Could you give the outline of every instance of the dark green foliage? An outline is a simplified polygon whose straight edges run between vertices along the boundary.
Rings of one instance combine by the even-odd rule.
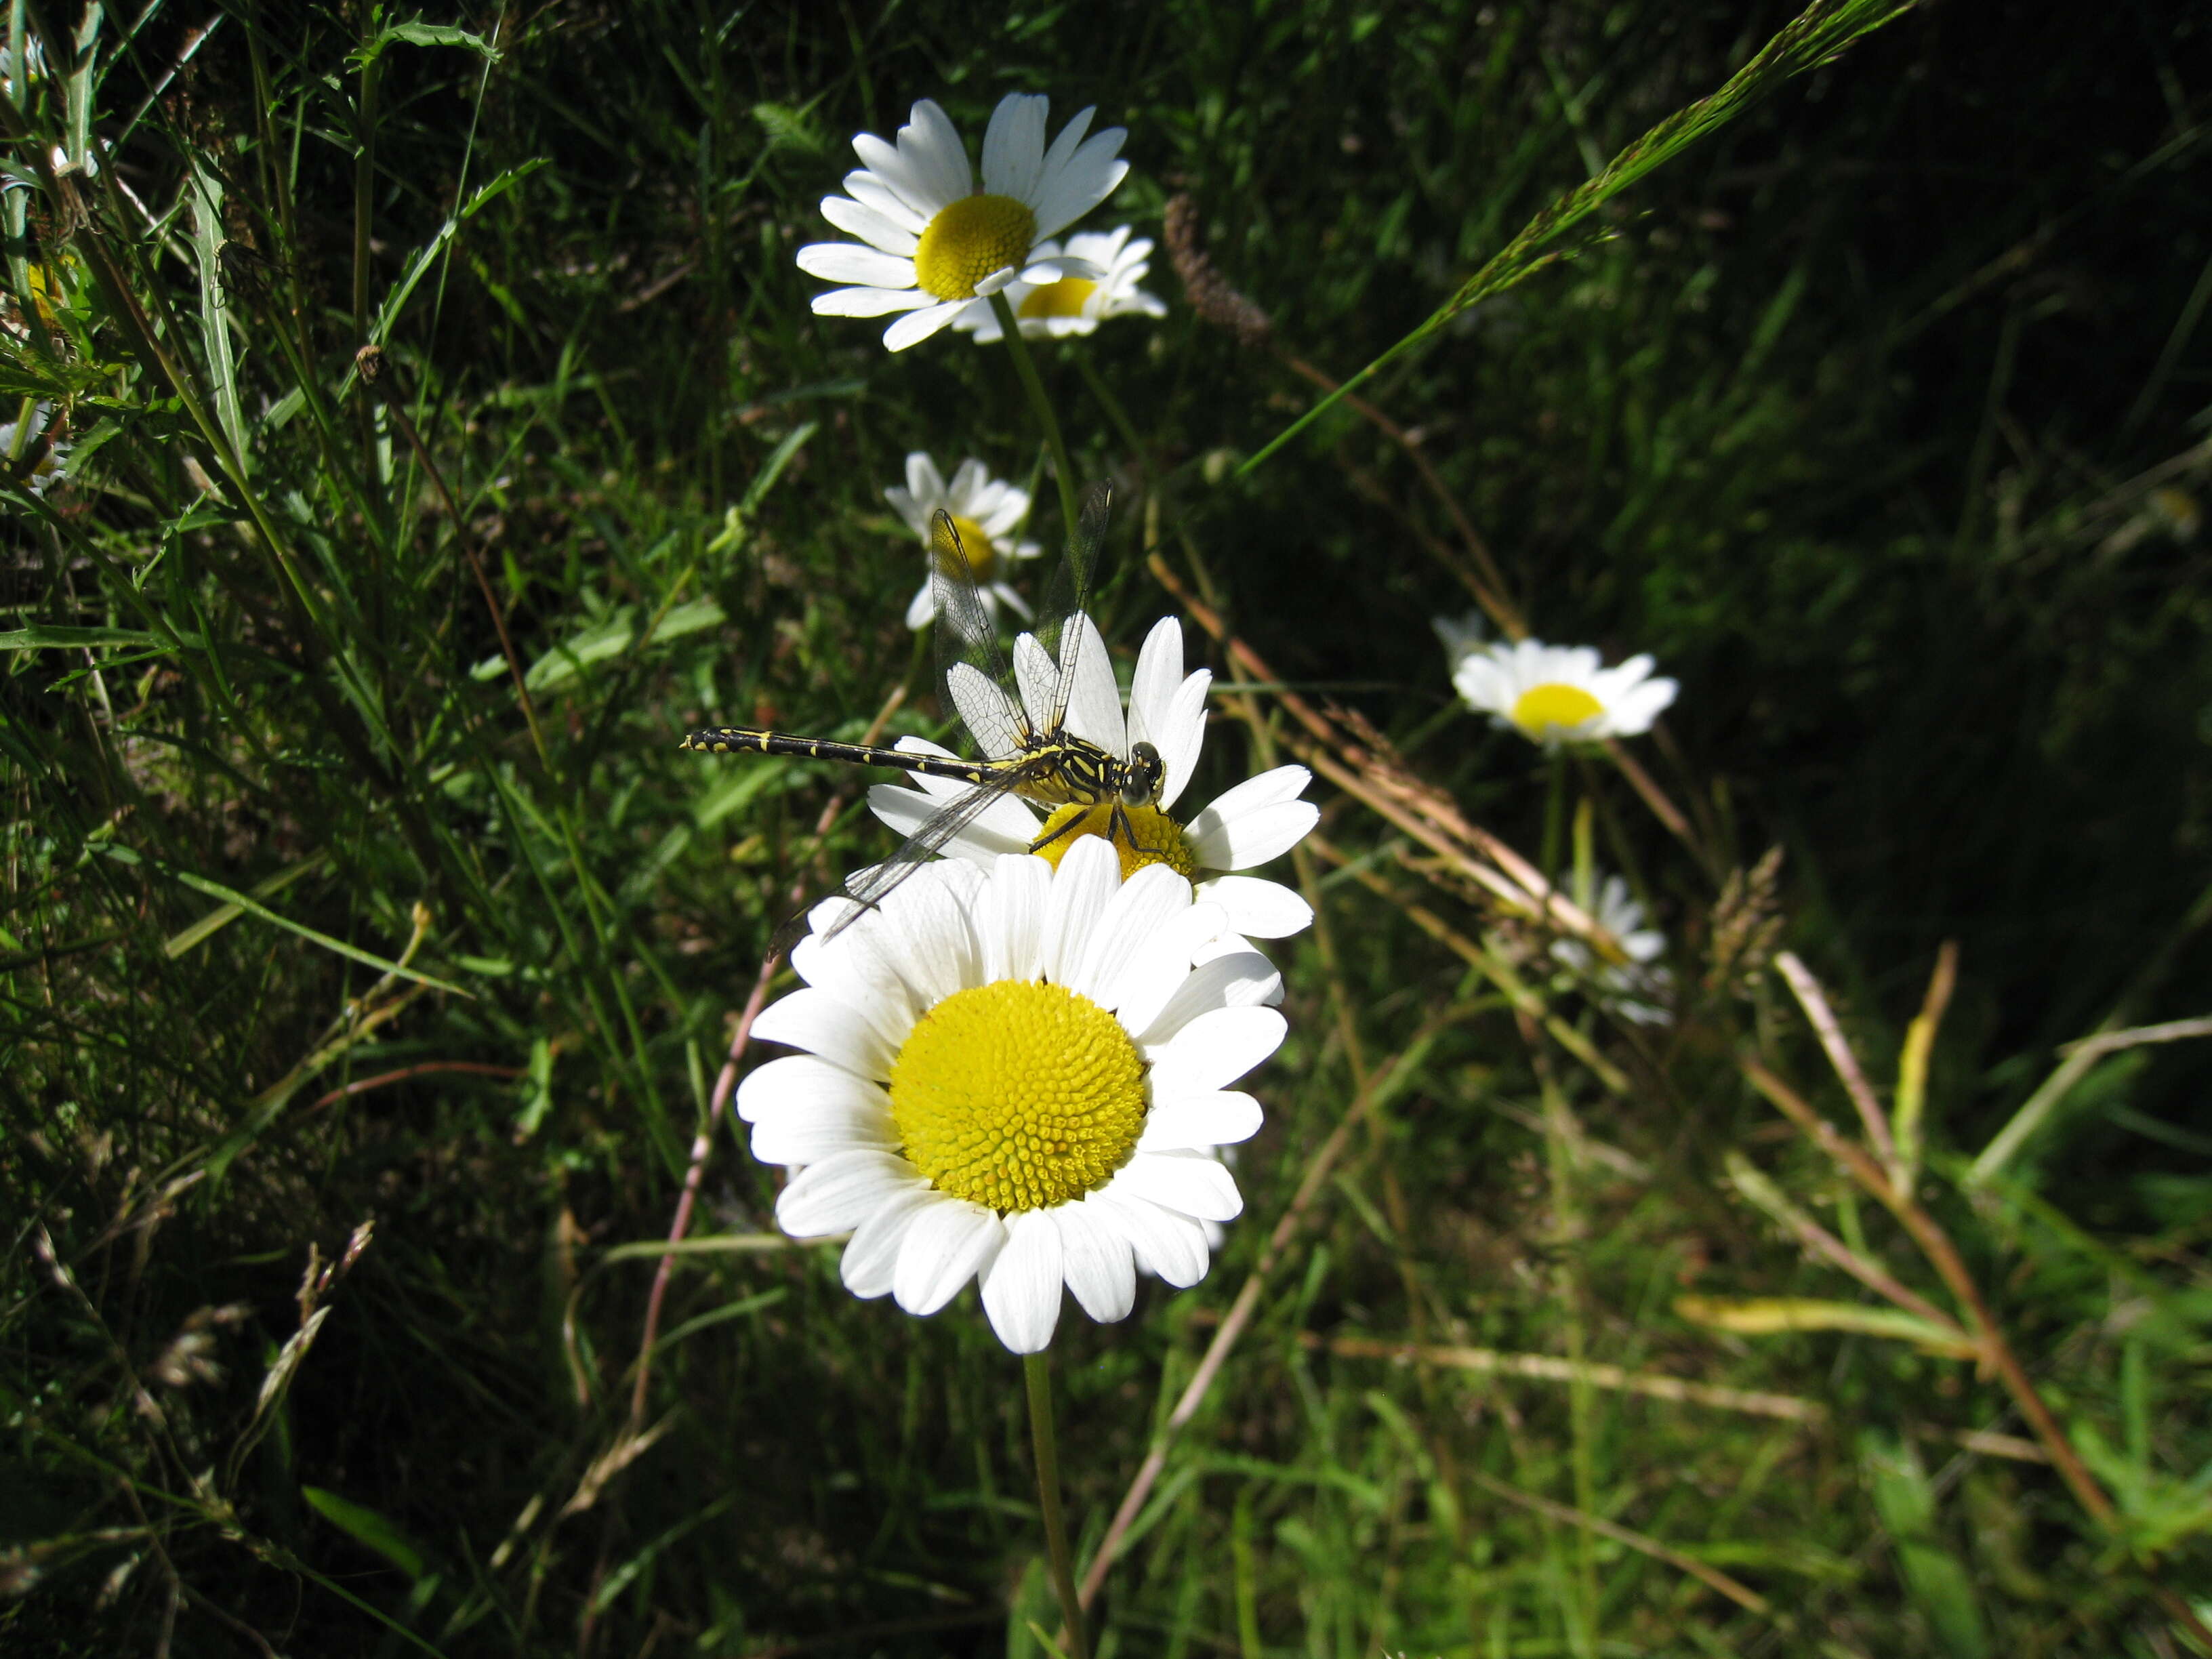
[[[1036,1652],[1049,1627],[1018,1365],[969,1295],[918,1322],[838,1285],[835,1250],[740,1242],[770,1231],[776,1178],[725,1121],[673,1277],[644,1423],[620,1467],[647,1290],[738,1005],[793,892],[820,892],[891,842],[835,769],[678,753],[690,726],[768,723],[857,739],[903,682],[890,732],[944,735],[902,611],[923,566],[880,491],[906,453],[1038,478],[1040,538],[1058,534],[1033,428],[1002,355],[944,336],[896,358],[877,324],[811,316],[794,253],[863,130],[933,95],[970,135],[1012,89],[1126,125],[1133,172],[1092,223],[1157,237],[1185,192],[1212,268],[1273,321],[1243,344],[1183,304],[1039,353],[1085,474],[1148,495],[1170,556],[1188,544],[1233,626],[1297,690],[1355,708],[1510,843],[1571,841],[1544,763],[1450,710],[1429,619],[1468,599],[1409,453],[1344,404],[1238,471],[1340,378],[1407,339],[1535,218],[1759,52],[1787,9],[1624,4],[109,8],[73,80],[67,7],[13,13],[48,67],[9,76],[0,418],[65,406],[71,481],[27,495],[1,455],[0,1650],[28,1655]],[[1996,1176],[1965,1197],[1966,1167],[2050,1074],[2055,1044],[2204,1012],[2212,839],[2204,24],[2185,7],[1933,8],[1764,84],[1735,118],[1601,205],[1555,243],[1560,258],[1454,315],[1359,386],[1419,449],[1544,639],[1649,652],[1684,684],[1666,737],[1636,751],[1685,805],[1709,858],[1670,838],[1612,772],[1571,775],[1670,940],[1671,1026],[1615,1025],[1570,991],[1554,1005],[1629,1087],[1547,1046],[1401,907],[1478,934],[1466,895],[1424,886],[1348,799],[1322,831],[1401,902],[1316,865],[1325,927],[1285,944],[1291,1038],[1257,1084],[1270,1125],[1238,1164],[1249,1212],[1203,1287],[1093,1328],[1071,1311],[1057,1352],[1072,1518],[1086,1551],[1360,1079],[1410,1055],[1170,1462],[1102,1609],[1120,1653],[2007,1654],[2182,1651],[2152,1578],[2201,1603],[2212,1592],[2205,1255],[2212,1144],[2200,1044],[2140,1048],[2089,1071]],[[1754,969],[1741,998],[1712,975],[1722,882],[1785,848],[1786,940],[1827,981],[1886,1091],[1942,939],[1964,951],[1929,1091],[1929,1201],[2122,1520],[2096,1527],[2049,1470],[1960,1443],[2028,1431],[1971,1364],[1832,1329],[1744,1337],[1677,1315],[1682,1292],[1879,1304],[1737,1199],[1732,1151],[1854,1249],[1942,1298],[1902,1236],[1744,1086],[1754,1048],[1850,1120],[1785,994]],[[1793,1397],[1809,1421],[1551,1376],[1395,1364],[1331,1339],[1486,1348]],[[1108,637],[1128,644],[1165,602],[1125,513],[1102,575]],[[1576,1507],[1721,1571],[1765,1603],[1500,1494]],[[54,177],[69,110],[112,146],[97,176]],[[1244,775],[1247,734],[1218,720],[1193,798]]]

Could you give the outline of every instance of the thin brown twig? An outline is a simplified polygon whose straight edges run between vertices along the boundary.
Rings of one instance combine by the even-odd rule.
[[[1832,1066],[1852,1100],[1870,1143],[1893,1184],[1899,1162],[1887,1115],[1868,1081],[1817,980],[1794,953],[1784,950],[1775,960],[1814,1030]]]

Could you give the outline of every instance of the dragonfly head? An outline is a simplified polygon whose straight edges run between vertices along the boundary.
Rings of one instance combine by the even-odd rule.
[[[1140,739],[1132,746],[1130,757],[1124,770],[1119,793],[1121,804],[1128,808],[1155,805],[1164,780],[1164,762],[1155,744]]]

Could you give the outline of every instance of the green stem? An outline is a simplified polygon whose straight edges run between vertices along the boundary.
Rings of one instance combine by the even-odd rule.
[[[1043,428],[1054,467],[1064,523],[1063,534],[1073,536],[1077,523],[1078,511],[1074,471],[1056,416],[1045,392],[1035,363],[1009,303],[1001,291],[988,297],[1013,357],[1018,378]]]
[[[1052,1576],[1065,1620],[1070,1659],[1089,1659],[1089,1646],[1084,1629],[1082,1607],[1078,1597],[1062,1511],[1048,1351],[1023,1357],[1040,1498]]]
[[[1158,476],[1148,449],[1121,402],[1107,385],[1085,351],[1073,354],[1079,371],[1134,459],[1143,469],[1149,483],[1157,483]]]

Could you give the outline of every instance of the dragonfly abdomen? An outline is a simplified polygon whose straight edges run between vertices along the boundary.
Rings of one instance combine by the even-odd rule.
[[[712,728],[691,732],[678,745],[684,750],[716,753],[754,753],[793,758],[824,760],[879,767],[975,783],[987,781],[1001,767],[948,757],[824,739],[816,739],[756,728]]]

